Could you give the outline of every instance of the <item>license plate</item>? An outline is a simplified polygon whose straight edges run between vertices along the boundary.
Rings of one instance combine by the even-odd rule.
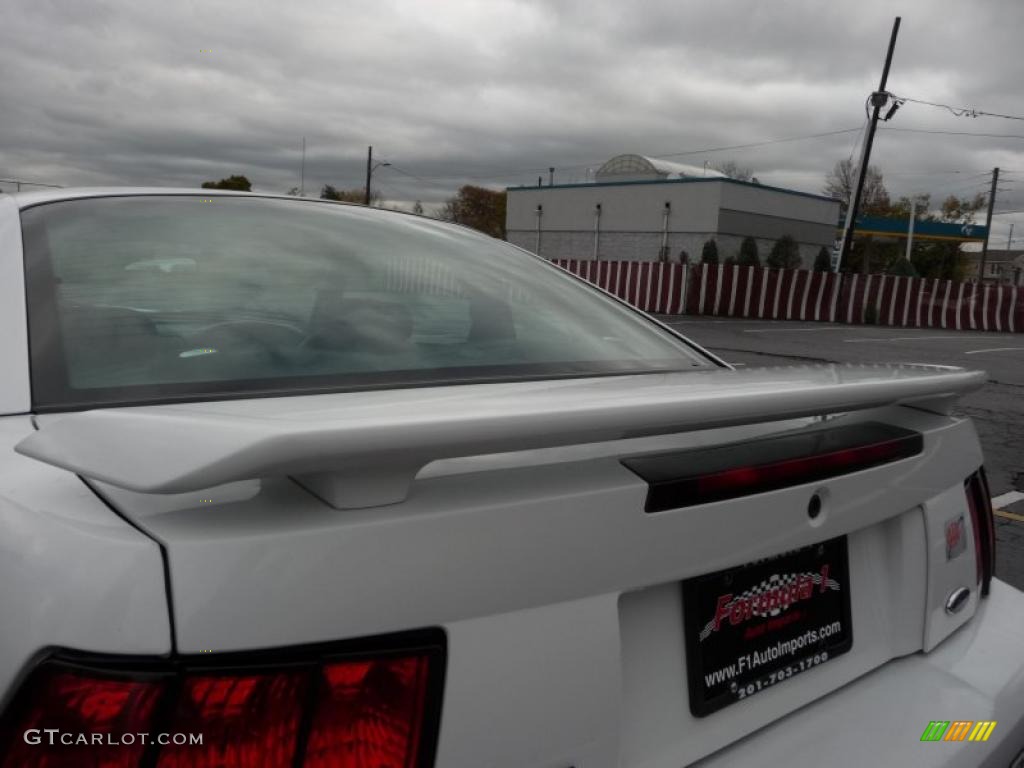
[[[847,543],[844,536],[759,561],[692,579],[683,582],[685,640],[691,713],[701,718],[729,705],[757,694],[849,651],[852,645]]]

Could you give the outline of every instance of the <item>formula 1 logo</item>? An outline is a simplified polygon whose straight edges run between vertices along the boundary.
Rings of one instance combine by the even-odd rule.
[[[829,578],[829,564],[822,565],[818,573],[793,573],[782,575],[774,574],[768,579],[736,596],[731,593],[722,594],[717,598],[715,615],[700,632],[699,638],[702,642],[720,629],[723,622],[728,619],[730,626],[738,626],[754,618],[774,617],[783,613],[792,605],[811,599],[815,593],[821,594],[828,590],[839,591],[841,587],[836,580]]]
[[[988,740],[997,724],[997,721],[930,721],[919,741],[926,742],[944,741],[957,742],[968,741],[983,742]]]

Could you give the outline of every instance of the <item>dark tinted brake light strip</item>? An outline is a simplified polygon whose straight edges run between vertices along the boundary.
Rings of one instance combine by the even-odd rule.
[[[708,448],[636,457],[623,460],[623,464],[650,484],[644,510],[656,512],[745,496],[821,480],[871,468],[918,455],[923,451],[923,438],[920,433],[881,423],[868,422],[851,425],[819,427],[781,435]]]

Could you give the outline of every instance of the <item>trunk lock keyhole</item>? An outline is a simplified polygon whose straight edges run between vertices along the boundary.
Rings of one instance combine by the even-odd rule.
[[[808,504],[808,514],[811,520],[815,520],[820,515],[822,508],[822,500],[819,494],[815,493],[811,498]]]

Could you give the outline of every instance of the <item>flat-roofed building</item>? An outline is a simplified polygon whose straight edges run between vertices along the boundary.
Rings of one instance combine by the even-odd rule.
[[[822,246],[831,249],[836,236],[839,202],[823,196],[730,179],[715,171],[637,155],[619,155],[601,166],[591,183],[508,188],[507,240],[547,258],[680,261],[685,254],[691,263],[699,261],[704,243],[712,237],[717,241],[720,261],[737,254],[743,237],[751,236],[757,241],[762,263],[776,240],[786,234],[796,239],[804,266],[809,267]]]

